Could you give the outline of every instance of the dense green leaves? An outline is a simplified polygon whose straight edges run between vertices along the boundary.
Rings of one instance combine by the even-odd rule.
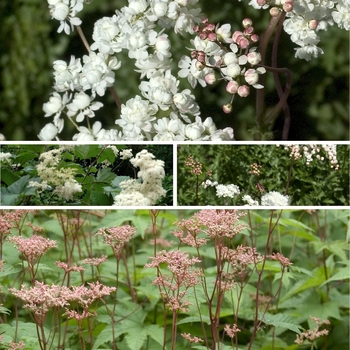
[[[286,150],[283,146],[269,145],[181,145],[178,150],[178,204],[183,205],[247,205],[242,196],[249,195],[261,204],[260,200],[263,194],[272,191],[276,191],[282,194],[287,194],[290,198],[290,205],[297,206],[342,205],[349,205],[349,145],[337,145],[337,159],[340,167],[337,171],[331,165],[325,154],[321,152],[324,157],[322,161],[314,157],[313,161],[307,166],[305,156],[297,160],[293,160],[290,156],[290,150]],[[226,185],[233,184],[239,187],[240,193],[232,198],[228,197],[224,198],[216,196],[216,188],[209,186],[205,189],[201,183],[208,179]],[[202,174],[197,177],[190,173],[190,168],[183,163],[188,159],[188,156],[192,156],[194,160],[202,163]],[[251,174],[251,166],[254,162],[261,166],[259,175]],[[207,170],[213,171],[211,177],[206,174]]]
[[[39,156],[60,147],[57,146],[19,145],[1,145],[0,152],[11,153],[9,160],[3,160],[0,165],[1,171],[1,205],[79,205],[108,206],[113,205],[115,196],[121,192],[120,182],[133,178],[137,178],[137,171],[128,160],[121,159],[107,146],[94,144],[96,145],[79,145],[71,147],[67,146],[60,156],[58,164],[44,167],[55,169],[46,180],[41,179],[38,167],[44,159]],[[156,157],[161,156],[165,163],[166,176],[163,185],[167,191],[166,196],[159,200],[159,205],[172,205],[172,174],[173,170],[172,157],[172,145],[162,146],[145,146],[153,151]],[[81,186],[81,190],[68,198],[61,197],[59,189],[68,179],[70,183],[75,182]],[[134,156],[144,148],[139,146],[132,146],[118,145],[119,152],[127,147],[132,150]],[[40,185],[47,180],[50,187],[41,190]],[[60,185],[54,182],[57,177],[62,179]],[[30,187],[30,182],[36,183],[39,187]],[[72,175],[68,177],[69,171]]]

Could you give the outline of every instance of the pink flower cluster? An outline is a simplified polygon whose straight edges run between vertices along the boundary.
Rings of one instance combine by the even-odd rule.
[[[187,306],[191,304],[186,300],[182,300],[187,293],[188,288],[192,287],[200,283],[201,271],[193,268],[194,264],[201,262],[201,260],[195,257],[193,258],[189,258],[189,253],[180,251],[181,250],[167,252],[164,250],[157,253],[156,257],[149,257],[153,261],[145,265],[145,268],[157,268],[158,272],[158,277],[153,282],[154,285],[158,285],[163,291],[161,292],[164,301],[166,305],[170,310],[174,311],[176,310],[187,311]],[[171,273],[165,276],[162,272],[162,268],[164,264]],[[181,287],[184,289],[180,291]]]
[[[114,253],[116,258],[119,259],[121,255],[124,246],[136,233],[136,228],[129,225],[126,225],[118,227],[104,228],[100,229],[95,235],[102,235],[104,238],[104,242],[112,247]]]
[[[185,165],[191,168],[190,173],[198,176],[202,174],[202,164],[198,161],[194,161],[193,157],[189,155],[187,161],[184,161]]]
[[[14,244],[18,250],[20,252],[24,255],[29,264],[33,264],[39,258],[47,251],[52,248],[57,248],[57,243],[56,241],[44,238],[35,234],[29,238],[26,238],[21,236],[17,236],[9,237],[8,240]]]
[[[83,308],[84,312],[80,315],[66,308],[66,315],[71,318],[76,316],[81,318],[88,315],[88,310],[94,301],[108,295],[112,292],[116,291],[116,287],[110,287],[103,285],[98,282],[94,283],[88,283],[89,288],[83,285],[79,286],[73,286],[69,288],[65,286],[60,286],[53,284],[51,286],[39,281],[35,281],[34,285],[28,289],[25,285],[22,285],[20,290],[13,288],[8,289],[12,294],[25,302],[24,307],[33,312],[36,322],[42,325],[49,310],[55,307],[65,307],[69,305],[69,302],[75,301]]]
[[[221,237],[225,237],[232,238],[238,234],[248,226],[245,224],[240,224],[239,221],[240,217],[244,216],[246,214],[243,212],[239,212],[235,210],[216,210],[203,210],[194,214],[194,217],[198,222],[201,226],[204,226],[203,231],[211,238]]]
[[[320,327],[323,323],[324,325],[328,325],[331,323],[327,319],[322,321],[318,318],[309,316],[316,323],[316,327],[314,329],[303,332],[299,335],[300,334],[297,334],[295,342],[299,345],[303,344],[305,340],[309,340],[312,343],[319,337],[328,335],[329,331],[326,329],[320,330]]]
[[[0,210],[0,235],[4,235],[11,234],[11,229],[15,227],[19,227],[19,224],[23,217],[24,216],[28,213],[34,211],[32,210],[26,210],[20,209],[22,210],[14,210],[10,211]]]
[[[228,324],[226,324],[224,328],[224,330],[226,333],[230,338],[234,338],[237,333],[241,331],[237,326],[238,325],[234,324],[231,326]]]

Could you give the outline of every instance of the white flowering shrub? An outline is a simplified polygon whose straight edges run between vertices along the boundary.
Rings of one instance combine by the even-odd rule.
[[[287,145],[256,145],[252,146],[238,145],[233,146],[227,145],[182,145],[178,152],[178,205],[221,205],[278,207],[283,206],[349,205],[349,145],[319,144],[289,144]]]
[[[145,149],[137,152],[138,147],[134,146],[134,150],[121,145],[115,146],[84,145],[76,146],[67,145],[61,146],[40,146],[23,145],[19,146],[5,146],[10,152],[1,152],[0,157],[2,165],[1,172],[2,177],[1,190],[1,205],[102,205],[137,206],[172,205],[172,173],[165,174],[165,161],[156,158],[154,154]],[[167,155],[167,169],[172,168],[172,146],[160,146]],[[152,149],[157,150],[157,146]]]
[[[227,100],[222,107],[225,113],[231,113],[235,99],[248,97],[252,90],[256,90],[257,101],[256,120],[260,133],[266,131],[283,109],[285,120],[282,139],[288,139],[290,115],[286,100],[291,88],[291,72],[286,68],[278,68],[276,64],[278,38],[283,27],[297,47],[294,55],[300,59],[309,60],[321,54],[323,50],[318,46],[320,39],[317,33],[333,25],[345,30],[349,30],[348,0],[325,1],[303,0],[271,1],[253,0],[248,3],[254,8],[269,11],[271,16],[270,24],[261,39],[261,33],[257,33],[251,18],[242,18],[241,24],[217,24],[204,17],[198,0],[129,0],[127,5],[115,10],[112,16],[99,18],[94,24],[92,38],[86,38],[83,32],[84,25],[78,15],[88,3],[83,0],[47,0],[52,20],[58,21],[58,32],[68,36],[73,31],[77,31],[86,48],[86,53],[79,56],[72,55],[70,61],[56,60],[53,64],[54,91],[49,99],[43,106],[44,113],[50,120],[41,130],[38,136],[42,141],[59,140],[68,122],[76,129],[72,139],[77,141],[154,140],[159,141],[234,140],[234,131],[230,125],[220,130],[215,126],[215,116],[202,118],[200,109],[190,88],[181,89],[180,78],[186,78],[193,89],[198,84],[204,88],[217,82],[226,84]],[[120,99],[118,91],[123,88],[117,72],[132,63],[140,77],[139,94],[124,101]],[[264,91],[264,77],[268,72],[273,74],[279,98],[276,108],[266,115],[263,107]],[[107,93],[111,94],[115,102],[117,112],[113,115],[115,127],[108,129],[99,120],[98,115],[104,105],[99,99]],[[189,34],[193,37],[186,45],[189,54],[174,63],[171,38],[187,38]],[[265,57],[269,39],[275,27],[277,29],[272,64],[268,65]],[[284,87],[278,79],[282,73],[288,78]],[[121,61],[121,51],[127,52],[128,62]],[[256,138],[262,137],[257,133]]]

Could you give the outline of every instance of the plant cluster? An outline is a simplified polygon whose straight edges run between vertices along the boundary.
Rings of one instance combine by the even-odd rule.
[[[234,140],[234,134],[231,125],[219,130],[211,117],[202,120],[199,107],[191,90],[180,88],[180,78],[187,78],[193,88],[199,82],[202,87],[223,80],[229,97],[223,108],[225,113],[231,112],[234,97],[248,97],[252,88],[258,89],[256,108],[257,139],[261,138],[283,110],[284,118],[282,139],[288,139],[290,116],[287,98],[291,90],[291,70],[277,67],[277,56],[282,28],[297,46],[295,57],[309,60],[324,52],[318,46],[320,39],[317,33],[333,25],[349,30],[349,19],[346,2],[342,0],[329,1],[252,1],[248,4],[257,9],[270,11],[270,21],[262,37],[257,34],[250,18],[243,18],[241,28],[232,31],[231,24],[213,23],[202,15],[196,0],[155,0],[131,0],[113,15],[100,18],[94,24],[91,44],[84,34],[79,16],[87,0],[48,0],[51,18],[59,22],[58,32],[69,35],[73,30],[77,31],[87,51],[83,58],[72,55],[70,61],[57,60],[53,62],[54,91],[43,107],[46,117],[53,117],[52,121],[44,126],[38,135],[39,139],[47,141],[59,138],[65,126],[67,120],[73,124],[76,132],[71,139],[79,141],[86,140]],[[123,51],[127,52],[127,60],[133,60],[136,71],[140,76],[139,94],[122,103],[118,93],[116,73],[126,64],[121,59]],[[90,119],[96,119],[96,113],[103,107],[103,103],[96,100],[105,95],[108,89],[120,113],[115,120],[116,128],[106,129],[98,119],[92,124]],[[178,72],[174,72],[172,61],[172,39],[182,36],[186,38],[188,34],[195,36],[186,47],[191,46],[189,55],[181,58],[178,63]],[[264,76],[267,71],[272,73],[279,101],[271,111],[266,111],[264,104]],[[275,30],[271,65],[266,64],[268,43]],[[285,87],[281,82],[280,75],[286,75]],[[171,36],[170,29],[176,34]]]
[[[302,145],[290,144],[285,146],[277,145],[245,146],[205,146],[180,146],[178,154],[178,204],[183,205],[229,205],[268,206],[308,205],[349,205],[349,194],[347,190],[349,186],[349,149],[347,145],[324,144],[320,145],[314,144]],[[206,173],[204,175],[203,164],[206,164]],[[192,176],[188,177],[189,172]]]
[[[163,181],[166,175],[164,170],[165,162],[159,159],[155,159],[155,155],[146,149],[136,152],[125,146],[102,145],[60,146],[22,146],[15,147],[5,146],[10,152],[1,152],[1,173],[2,177],[1,190],[1,205],[83,205],[150,206],[162,203],[171,204],[171,195],[167,199],[167,194],[171,189],[172,168],[168,174],[167,189],[163,189]],[[159,146],[168,150],[170,157],[167,162],[172,162],[172,146]],[[129,166],[125,167],[126,162]]]
[[[90,210],[47,210],[39,211],[18,210],[0,212],[0,279],[2,286],[0,297],[0,349],[46,350],[59,348],[144,350],[167,349],[183,350],[192,348],[200,350],[257,349],[270,348],[289,349],[326,347],[330,349],[344,350],[348,348],[349,272],[349,264],[346,239],[349,221],[348,212],[344,210],[324,211],[252,211],[242,212],[230,210],[175,211],[139,210],[104,211]]]

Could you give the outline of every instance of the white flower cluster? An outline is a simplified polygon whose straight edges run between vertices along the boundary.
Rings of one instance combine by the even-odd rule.
[[[228,197],[233,198],[238,196],[241,192],[238,186],[233,184],[226,185],[218,184],[218,182],[207,179],[206,181],[202,182],[201,186],[205,189],[209,187],[216,187],[216,196],[220,198],[223,197]],[[261,197],[261,206],[288,206],[290,201],[289,196],[285,196],[276,191],[272,191],[265,194]],[[259,206],[259,201],[255,200],[249,195],[242,196],[242,200],[247,203],[248,206]]]
[[[83,7],[84,0],[48,0],[51,17],[56,20],[60,21],[60,25],[57,31],[60,33],[64,30],[66,34],[69,35],[74,26],[77,26],[81,24],[81,20],[79,18],[75,17],[77,13],[81,11]],[[67,20],[69,23],[68,25]]]
[[[261,197],[261,206],[287,206],[290,204],[290,200],[289,196],[287,196],[283,195],[278,192],[274,191],[272,191],[265,194]],[[246,195],[242,197],[242,200],[247,203],[248,206],[259,206],[259,202],[258,201],[253,199],[250,195]]]
[[[129,4],[118,11],[111,17],[104,17],[95,22],[89,55],[85,55],[82,60],[72,57],[69,64],[60,60],[54,62],[55,91],[50,99],[43,107],[46,117],[53,116],[53,123],[46,124],[38,136],[42,140],[48,141],[58,137],[64,127],[64,120],[61,116],[66,115],[79,131],[72,138],[77,141],[111,140],[154,140],[158,141],[187,140],[233,140],[233,128],[217,130],[211,118],[201,121],[199,107],[189,89],[179,90],[179,80],[170,72],[171,52],[171,44],[165,29],[172,28],[178,34],[193,33],[194,24],[199,22],[200,9],[193,7],[198,0],[129,0]],[[106,130],[98,120],[90,127],[89,119],[85,121],[88,127],[76,124],[94,117],[96,111],[102,107],[102,102],[93,102],[97,95],[103,96],[107,88],[112,87],[115,80],[114,71],[120,68],[121,64],[114,55],[127,49],[129,58],[134,59],[137,72],[143,80],[139,87],[142,96],[136,96],[122,104],[120,116],[115,122],[119,128]],[[83,4],[83,0],[48,0],[52,17],[61,21],[61,27],[67,32],[67,20],[76,26],[77,21],[75,15]]]
[[[223,197],[228,197],[233,198],[240,194],[240,190],[238,186],[233,184],[226,185],[220,184],[219,185],[217,181],[212,181],[208,179],[205,181],[201,183],[203,184],[201,184],[203,188],[207,188],[208,186],[215,187],[216,189],[216,196],[220,198]]]
[[[39,158],[40,162],[36,167],[40,179],[40,183],[35,181],[30,181],[27,187],[34,187],[40,193],[45,190],[55,188],[53,193],[58,195],[61,198],[68,201],[73,199],[75,193],[82,192],[82,187],[74,178],[75,170],[72,168],[59,168],[62,154],[66,147],[62,147],[42,153]]]
[[[135,157],[130,159],[130,161],[134,167],[138,167],[140,169],[137,175],[141,182],[133,179],[126,180],[120,183],[122,190],[114,199],[114,206],[150,206],[156,204],[157,201],[166,194],[166,190],[162,186],[162,181],[165,176],[164,167],[164,161],[155,159],[154,155],[146,150],[142,150],[141,152],[137,153]]]
[[[274,191],[272,191],[265,194],[261,197],[261,205],[264,206],[288,206],[290,201],[289,196],[282,195],[281,193]]]
[[[270,7],[270,14],[277,15],[279,11],[284,10],[286,13],[286,18],[283,24],[285,30],[290,36],[292,41],[299,46],[296,50],[295,57],[309,61],[320,54],[323,54],[323,50],[317,46],[320,42],[320,38],[316,32],[320,30],[326,30],[328,26],[336,25],[342,29],[349,30],[350,26],[350,13],[349,8],[350,4],[350,0],[274,0],[270,1],[260,0],[251,0],[250,5],[256,8],[266,8]]]
[[[3,152],[0,152],[0,162],[4,161],[10,163],[11,161],[12,154],[8,152],[7,153]]]
[[[329,159],[330,167],[333,169],[338,170],[339,166],[337,158],[337,146],[334,144],[325,144],[319,145],[315,144],[305,145],[292,144],[284,147],[290,152],[290,157],[296,160],[304,157],[307,165],[309,166],[314,159],[315,158],[320,161],[324,161],[325,159]]]

